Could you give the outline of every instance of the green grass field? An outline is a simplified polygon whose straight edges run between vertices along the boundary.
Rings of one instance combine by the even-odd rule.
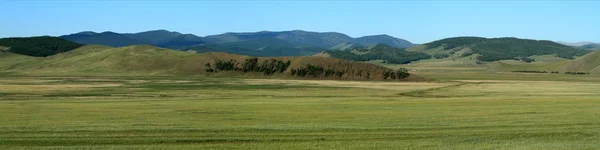
[[[250,79],[193,76],[55,77],[20,77],[9,74],[1,75],[0,82],[0,149],[242,149],[600,149],[600,80],[595,76],[542,75],[504,74],[494,77],[477,70],[466,76],[464,71],[428,72],[418,72],[425,77],[438,77],[439,81],[421,82],[389,82]]]

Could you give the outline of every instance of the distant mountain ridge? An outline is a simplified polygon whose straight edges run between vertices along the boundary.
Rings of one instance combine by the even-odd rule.
[[[600,44],[600,43],[588,42],[587,41],[583,42],[575,42],[573,43],[569,42],[564,42],[558,41],[556,42],[564,45],[578,47],[590,44]]]
[[[353,38],[342,33],[334,32],[315,32],[299,30],[294,30],[292,31],[269,31],[251,32],[233,33],[233,32],[216,35],[207,36],[204,38],[207,42],[220,44],[224,43],[237,42],[245,40],[270,37],[271,38],[275,38],[283,40],[295,45],[301,45],[319,47],[324,49],[328,49],[339,44],[351,42],[352,43],[357,43],[363,45],[367,45],[384,44],[399,48],[406,48],[412,46],[413,44],[406,40],[386,35],[379,35],[365,36],[357,38]]]
[[[106,32],[98,33],[90,31],[86,31],[73,34],[60,36],[60,37],[70,41],[85,44],[97,44],[118,47],[134,45],[151,45],[166,48],[184,50],[191,50],[201,52],[225,52],[237,54],[256,56],[308,56],[334,47],[344,43],[353,43],[366,46],[380,44],[384,44],[399,48],[405,48],[414,45],[406,40],[386,35],[377,35],[354,38],[342,33],[332,32],[315,32],[299,30],[285,31],[238,32],[240,33],[232,32],[202,37],[191,34],[185,34],[164,30],[153,30],[136,33],[124,33]]]
[[[100,33],[89,31],[81,32],[73,34],[60,36],[62,38],[70,41],[79,43],[84,44],[95,44],[111,46],[116,47],[128,46],[133,45],[142,45],[144,44],[158,46],[168,48],[176,48],[182,46],[186,46],[200,44],[205,43],[202,38],[191,34],[182,34],[178,32],[173,32],[165,30],[154,30],[150,31],[135,33],[117,33],[108,31]]]

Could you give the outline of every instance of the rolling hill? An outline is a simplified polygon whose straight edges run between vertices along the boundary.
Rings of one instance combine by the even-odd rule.
[[[87,45],[76,49],[47,57],[32,57],[8,52],[0,54],[0,71],[27,74],[46,74],[69,75],[77,74],[92,75],[125,75],[129,74],[142,75],[211,75],[234,76],[266,76],[320,79],[380,80],[389,80],[405,78],[416,79],[416,76],[408,76],[407,72],[402,70],[398,71],[371,64],[354,62],[338,59],[308,56],[296,57],[254,57],[232,54],[211,52],[198,54],[161,48],[148,45],[139,45],[113,48],[108,46],[96,45]]]
[[[589,73],[596,74],[600,73],[600,51],[594,51],[585,55],[572,60],[568,60],[556,62],[542,63],[515,63],[499,62],[495,62],[489,65],[490,70],[495,71],[528,71],[549,72],[547,73],[554,72],[563,73],[572,72]]]
[[[350,42],[344,42],[346,43],[342,43],[337,45],[330,48],[328,49],[331,50],[348,50],[362,48],[366,48],[366,46],[356,43]]]
[[[593,43],[591,44],[587,44],[580,46],[577,47],[583,49],[588,50],[600,50],[600,44]]]
[[[371,45],[382,44],[387,45],[398,48],[407,48],[412,46],[415,45],[406,40],[397,38],[387,35],[383,34],[385,35],[380,35],[366,36],[360,37],[354,40],[355,43],[358,43],[362,45]]]
[[[518,59],[526,61],[532,61],[528,57],[539,55],[554,55],[561,58],[572,59],[576,56],[581,56],[590,52],[585,50],[580,49],[564,45],[550,41],[512,38],[496,38],[466,37],[456,37],[454,38],[449,38],[435,41],[418,46],[408,48],[407,51],[411,51],[427,53],[431,55],[438,54],[453,55],[458,52],[462,52],[461,56],[467,56],[477,54],[477,60],[484,61],[492,61]]]

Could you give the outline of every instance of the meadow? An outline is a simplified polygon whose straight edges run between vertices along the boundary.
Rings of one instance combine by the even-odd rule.
[[[595,76],[501,74],[494,79],[485,73],[474,71],[472,75],[465,71],[453,73],[449,71],[444,72],[422,71],[421,75],[427,77],[444,77],[437,80],[414,82],[253,79],[195,76],[20,76],[5,74],[0,79],[0,149],[600,149],[600,85]]]

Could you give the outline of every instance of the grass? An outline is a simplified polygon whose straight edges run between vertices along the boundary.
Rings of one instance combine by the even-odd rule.
[[[331,149],[600,149],[600,105],[598,101],[600,82],[593,78],[576,80],[568,76],[548,76],[538,75],[532,78],[548,81],[528,81],[519,74],[507,74],[495,78],[500,80],[478,80],[488,74],[473,71],[473,78],[456,71],[446,74],[433,72],[419,72],[426,76],[446,77],[437,82],[387,82],[251,79],[186,76],[174,76],[30,77],[4,75],[0,80],[0,149]]]

